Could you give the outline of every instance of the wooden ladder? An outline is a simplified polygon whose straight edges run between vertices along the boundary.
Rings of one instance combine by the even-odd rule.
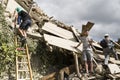
[[[17,50],[18,52],[18,54],[16,54],[16,80],[33,80],[32,77],[32,71],[30,61],[30,57],[29,53],[28,46],[26,43],[25,46],[24,50]],[[15,45],[17,46],[18,45],[17,40],[17,36],[15,36]]]

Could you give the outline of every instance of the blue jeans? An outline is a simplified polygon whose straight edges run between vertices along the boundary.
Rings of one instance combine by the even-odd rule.
[[[105,48],[104,47],[103,52],[105,56],[104,64],[107,65],[111,54],[113,54],[115,58],[115,60],[118,60],[118,56],[116,50],[113,48]]]
[[[18,16],[17,20],[17,24],[20,25],[21,23],[21,16]]]

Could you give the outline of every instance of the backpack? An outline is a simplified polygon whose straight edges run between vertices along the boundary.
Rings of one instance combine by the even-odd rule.
[[[106,42],[104,38],[101,42],[100,40],[100,46],[101,44],[102,48],[107,48],[108,46],[107,42]]]

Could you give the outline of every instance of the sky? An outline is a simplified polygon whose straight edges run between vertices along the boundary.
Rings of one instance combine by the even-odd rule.
[[[111,37],[114,40],[118,40],[116,39],[120,38],[120,0],[35,0],[41,9],[49,16],[54,16],[54,19],[56,19],[66,24],[71,25],[72,25],[81,32],[82,24],[86,24],[89,21],[95,23],[95,24],[91,30],[90,32],[90,36],[95,40],[99,41],[102,39],[103,39],[104,34],[108,33]]]

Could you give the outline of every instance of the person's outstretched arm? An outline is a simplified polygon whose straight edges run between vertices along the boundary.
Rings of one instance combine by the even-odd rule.
[[[82,42],[81,42],[76,46],[74,47],[76,48],[80,46]]]
[[[112,41],[113,43],[119,47],[120,47],[120,43],[119,45],[117,42]]]

